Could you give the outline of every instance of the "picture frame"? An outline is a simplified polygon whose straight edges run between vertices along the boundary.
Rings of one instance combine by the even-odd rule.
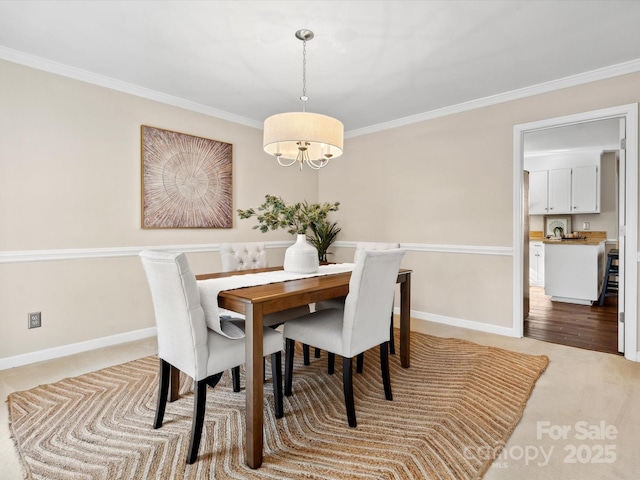
[[[141,128],[142,211],[141,225],[143,229],[180,228],[232,228],[232,144],[144,125]]]
[[[557,227],[562,227],[564,235],[568,234],[572,232],[571,227],[571,217],[564,215],[553,215],[551,216],[544,216],[544,237],[547,238],[552,237],[556,237],[554,230]]]

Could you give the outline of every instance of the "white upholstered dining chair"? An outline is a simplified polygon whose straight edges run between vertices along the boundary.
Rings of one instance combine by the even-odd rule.
[[[220,250],[222,267],[224,272],[249,270],[268,267],[268,262],[265,249],[263,242],[246,242],[244,243],[234,243],[220,244]],[[289,318],[294,318],[309,313],[309,306],[302,306],[288,310],[271,314],[265,315],[262,322],[264,326],[276,327],[280,325]],[[242,318],[242,314],[220,309],[221,315],[230,315],[235,317]]]
[[[382,376],[386,400],[392,400],[392,395],[388,364],[388,346],[390,337],[389,322],[389,313],[393,303],[398,272],[404,251],[399,249],[373,251],[364,250],[358,255],[349,284],[349,292],[341,309],[326,309],[317,311],[287,322],[284,326],[285,348],[285,395],[290,396],[292,392],[294,349],[296,341],[326,350],[330,354],[343,356],[343,387],[349,427],[357,426],[355,411],[353,392],[352,359],[369,349],[379,345]]]
[[[245,362],[245,344],[244,335],[244,320],[236,319],[224,322],[221,333],[209,329],[206,316],[200,302],[200,293],[193,273],[184,254],[155,251],[142,251],[140,255],[151,293],[157,329],[158,355],[160,362],[160,378],[154,428],[161,428],[163,420],[173,368],[183,372],[194,380],[194,410],[190,445],[186,462],[192,464],[197,457],[204,421],[207,386],[215,387],[225,370],[239,366]],[[271,356],[275,409],[275,416],[280,419],[283,414],[281,363],[282,336],[278,331],[264,327],[264,353]]]
[[[241,242],[237,243],[223,243],[219,245],[223,272],[242,271],[268,267],[268,260],[264,242]],[[288,319],[293,318],[309,313],[309,306],[301,306],[296,308],[265,315],[263,318],[263,325],[272,328],[277,328]],[[240,376],[239,367],[232,368],[233,389],[236,393],[240,391]],[[242,314],[223,309],[219,309],[221,315],[241,318],[245,318]]]
[[[383,242],[357,242],[354,257],[354,263],[356,262],[360,253],[365,250],[381,250],[396,249],[400,248],[400,244],[391,242],[387,243]],[[344,308],[345,297],[316,302],[315,307],[316,311],[329,308]],[[390,353],[395,355],[394,321],[393,306],[392,303],[390,318]],[[363,356],[359,356],[357,360],[357,371],[361,373],[363,368]],[[307,346],[304,351],[304,359],[305,365],[309,365],[309,350]],[[333,359],[330,359],[329,366],[330,373],[333,373]],[[320,358],[320,349],[315,349],[315,358]]]
[[[243,243],[224,243],[219,245],[222,267],[224,272],[263,268],[268,267],[268,260],[264,242],[245,242]]]

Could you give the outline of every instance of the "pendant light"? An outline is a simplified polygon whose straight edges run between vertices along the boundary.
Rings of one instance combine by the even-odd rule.
[[[263,145],[265,152],[275,157],[281,166],[290,166],[298,163],[301,170],[304,164],[315,170],[319,169],[327,165],[330,159],[340,156],[343,152],[343,141],[344,129],[343,124],[338,120],[322,114],[306,112],[306,103],[308,99],[306,92],[306,43],[314,37],[313,31],[302,29],[296,32],[295,36],[303,42],[303,55],[302,72],[303,88],[301,97],[302,105],[302,112],[290,112],[273,115],[264,121],[264,128]]]

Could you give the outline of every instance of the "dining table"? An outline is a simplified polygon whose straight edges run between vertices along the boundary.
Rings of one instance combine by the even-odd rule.
[[[261,466],[263,459],[264,394],[263,389],[263,319],[265,315],[334,298],[345,297],[349,292],[349,283],[352,272],[344,272],[284,281],[219,291],[218,304],[220,308],[243,314],[245,319],[246,362],[245,366],[246,384],[246,429],[245,433],[246,451],[246,462],[249,467],[255,469]],[[400,269],[397,278],[400,288],[400,364],[407,369],[410,365],[410,309],[411,269]],[[258,269],[195,275],[200,280],[283,270],[283,266]]]

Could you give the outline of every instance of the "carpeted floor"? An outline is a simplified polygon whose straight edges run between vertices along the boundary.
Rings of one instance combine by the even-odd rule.
[[[157,384],[157,358],[152,356],[8,396],[10,430],[31,479],[89,478],[94,479],[264,479],[310,478],[335,479],[480,479],[492,463],[518,422],[536,381],[548,364],[548,357],[527,355],[458,340],[412,333],[412,367],[401,369],[398,356],[391,356],[391,372],[394,401],[385,401],[381,382],[377,349],[366,353],[364,374],[354,376],[358,428],[348,428],[342,393],[340,362],[336,362],[336,375],[326,374],[326,355],[304,368],[299,354],[294,370],[293,396],[285,398],[285,418],[277,420],[273,415],[271,380],[265,386],[265,456],[263,466],[254,472],[244,464],[244,392],[233,393],[228,374],[215,389],[208,389],[207,415],[197,463],[186,466],[193,402],[190,380],[183,378],[181,399],[168,405],[163,428],[155,430],[151,427],[155,408]]]

